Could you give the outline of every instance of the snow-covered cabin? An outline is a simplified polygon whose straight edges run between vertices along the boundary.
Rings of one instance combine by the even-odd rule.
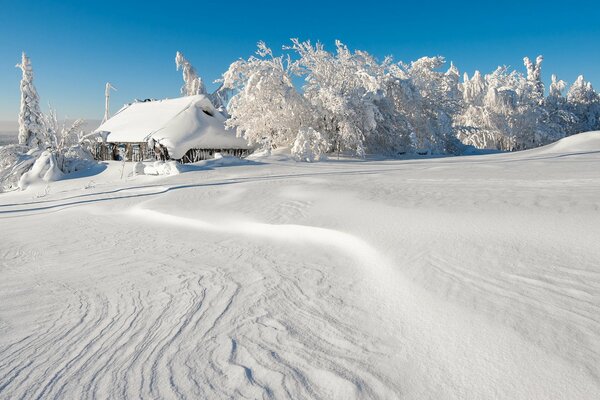
[[[184,162],[193,162],[213,157],[216,152],[241,157],[249,154],[250,148],[245,139],[236,137],[235,131],[224,129],[225,118],[203,94],[172,99],[139,101],[125,106],[112,117],[97,128],[95,132],[107,138],[97,146],[96,157],[103,160],[123,159],[133,161],[163,157]]]

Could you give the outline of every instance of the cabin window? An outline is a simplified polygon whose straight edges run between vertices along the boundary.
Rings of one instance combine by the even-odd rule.
[[[205,109],[201,110],[206,114],[212,117],[214,116],[213,113]]]

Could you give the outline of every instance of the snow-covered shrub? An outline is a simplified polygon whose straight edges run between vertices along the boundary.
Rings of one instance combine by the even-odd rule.
[[[39,152],[39,150],[31,150],[32,154],[27,154],[30,150],[26,145],[13,144],[15,145],[0,146],[0,192],[4,192],[12,190],[18,189],[21,176],[31,168],[34,163]]]
[[[330,145],[320,132],[316,131],[311,127],[305,129],[301,129],[295,139],[291,152],[292,155],[296,160],[310,162],[317,161],[325,157],[325,154]]]
[[[62,172],[66,174],[83,170],[90,168],[97,163],[93,156],[87,148],[80,144],[76,144],[69,147],[60,153],[59,167]]]
[[[63,174],[58,165],[55,155],[52,151],[45,150],[37,157],[30,170],[26,172],[20,177],[19,183],[19,187],[22,191],[31,185],[42,181],[47,182],[55,181],[62,178]]]
[[[144,174],[149,175],[177,175],[181,173],[181,165],[175,161],[156,161],[151,165],[145,166],[144,170]]]

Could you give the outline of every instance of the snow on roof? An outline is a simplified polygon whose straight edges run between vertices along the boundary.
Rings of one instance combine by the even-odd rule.
[[[245,149],[249,148],[247,141],[242,138],[236,137],[235,131],[225,129],[224,125],[225,117],[216,109],[205,95],[195,95],[172,99],[153,101],[137,102],[123,108],[111,118],[97,128],[95,132],[108,132],[107,141],[112,143],[147,142],[152,138],[167,147],[170,156],[175,159],[181,158],[191,148],[238,149]]]

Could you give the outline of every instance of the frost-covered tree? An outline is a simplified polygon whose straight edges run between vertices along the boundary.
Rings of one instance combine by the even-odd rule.
[[[554,73],[551,77],[551,84],[549,89],[549,93],[548,100],[552,99],[555,102],[560,103],[564,103],[565,98],[564,97],[564,92],[567,86],[566,82],[562,80],[558,80],[557,76]]]
[[[326,139],[320,132],[314,130],[312,127],[300,129],[291,149],[291,155],[299,161],[305,161],[310,162],[317,161],[323,158],[329,147],[329,144]]]
[[[476,71],[471,79],[466,72],[463,76],[463,82],[459,86],[462,91],[463,108],[461,113],[455,116],[454,125],[458,138],[464,143],[479,148],[497,148],[501,134],[492,124],[490,120],[490,111],[488,103],[486,101],[488,86],[485,79],[479,71]]]
[[[600,97],[594,90],[590,82],[585,81],[584,77],[580,75],[569,89],[567,96],[568,108],[576,117],[576,122],[574,123],[570,134],[592,130],[600,129]]]
[[[318,128],[338,152],[344,150],[350,151],[360,156],[365,154],[364,142],[366,137],[376,129],[377,108],[374,103],[378,95],[378,84],[368,72],[368,61],[370,57],[365,53],[358,53],[352,54],[345,45],[336,40],[336,54],[324,50],[323,44],[318,43],[314,46],[309,42],[301,42],[296,39],[292,39],[292,44],[289,48],[295,51],[299,58],[295,63],[295,70],[298,75],[305,77],[305,84],[303,88],[304,96],[314,108],[318,119]]]
[[[22,73],[22,78],[20,86],[21,94],[20,112],[18,121],[19,123],[19,143],[31,147],[41,146],[43,144],[41,137],[43,133],[43,128],[42,115],[39,104],[39,97],[36,89],[33,83],[34,74],[29,57],[23,51],[21,63],[15,66],[21,69]]]
[[[460,149],[460,145],[453,130],[453,117],[460,109],[460,98],[458,90],[459,72],[452,64],[448,71],[444,73],[438,70],[444,65],[445,61],[443,57],[423,57],[409,64],[400,63],[401,68],[413,87],[412,101],[414,103],[410,117],[411,123],[414,129],[414,140],[416,148],[421,152],[438,153],[457,153]]]
[[[222,83],[217,90],[208,96],[214,106],[222,112],[226,114],[226,109],[228,104],[231,99],[235,94],[235,91],[226,87]]]
[[[341,41],[336,41],[336,53],[330,53],[319,43],[313,46],[309,41],[303,42],[292,38],[292,45],[288,48],[295,51],[298,59],[295,63],[295,70],[298,75],[305,77],[305,84],[302,89],[304,95],[314,108],[318,119],[318,128],[326,137],[336,151],[349,151],[360,156],[365,156],[367,139],[376,132],[379,122],[384,120],[378,103],[382,100],[383,92],[379,77],[384,70],[371,55],[362,51],[351,52]]]
[[[85,122],[83,119],[78,119],[69,124],[67,122],[59,123],[56,110],[51,107],[48,113],[43,115],[44,136],[43,134],[45,147],[52,149],[58,152],[63,152],[71,146],[79,143],[79,135]]]
[[[415,92],[408,80],[401,77],[396,73],[392,73],[392,70],[397,70],[397,66],[390,63],[382,75],[378,77],[383,94],[374,102],[378,109],[379,115],[376,128],[365,140],[366,148],[369,152],[394,155],[409,153],[414,150],[414,130],[411,123],[415,102],[411,101]]]
[[[236,128],[238,134],[248,140],[250,144],[256,144],[265,148],[273,148],[285,146],[291,146],[301,129],[310,127],[314,118],[310,105],[294,86],[292,80],[290,60],[282,56],[276,57],[264,42],[259,42],[256,54],[247,60],[241,60],[234,62],[223,76],[223,87],[237,92],[230,100],[228,110],[230,117],[226,122],[227,127]]]
[[[574,125],[577,121],[576,116],[570,111],[567,103],[567,99],[564,94],[567,85],[565,81],[558,79],[554,73],[551,77],[551,83],[549,87],[549,93],[544,102],[547,115],[546,122],[548,130],[554,132],[555,139],[559,139],[568,135],[573,129]]]
[[[527,71],[527,81],[531,88],[532,96],[539,98],[540,102],[544,95],[544,87],[541,76],[541,65],[543,61],[543,56],[539,55],[536,59],[534,64],[528,57],[524,57],[523,61]]]
[[[206,94],[206,89],[201,77],[197,74],[195,69],[190,62],[186,59],[182,53],[178,51],[175,58],[176,67],[179,72],[181,68],[183,77],[184,84],[181,89],[181,95],[188,96],[200,94]]]
[[[544,97],[544,88],[541,78],[541,66],[543,58],[539,55],[534,63],[525,56],[524,63],[527,73],[526,77],[516,71],[510,71],[505,67],[500,67],[484,78],[477,72],[470,81],[467,76],[461,86],[463,95],[463,112],[455,117],[455,126],[458,136],[464,143],[483,148],[494,148],[502,150],[516,150],[530,148],[545,144],[563,137],[565,132],[561,125],[570,117],[561,110],[563,104],[558,97],[560,83],[555,82],[551,89],[552,94],[547,101]]]
[[[542,57],[538,56],[534,62],[525,56],[523,72],[500,67],[485,76],[477,70],[471,79],[466,73],[463,82],[459,82],[459,71],[452,63],[446,71],[442,70],[446,60],[442,57],[424,57],[409,63],[394,63],[389,56],[380,62],[365,51],[351,51],[338,40],[334,52],[327,51],[323,45],[293,39],[287,56],[274,57],[270,49],[261,43],[257,57],[235,62],[225,75],[223,89],[235,94],[228,104],[232,117],[226,124],[235,128],[252,142],[276,147],[297,144],[296,148],[306,148],[308,132],[318,132],[330,152],[348,151],[360,156],[370,152],[389,154],[416,152],[423,154],[460,154],[466,144],[481,148],[511,151],[536,147],[575,133],[600,128],[600,99],[589,83],[580,78],[573,84],[565,98],[566,84],[553,77],[547,98],[542,79]],[[298,77],[305,79],[300,89],[293,86]]]

